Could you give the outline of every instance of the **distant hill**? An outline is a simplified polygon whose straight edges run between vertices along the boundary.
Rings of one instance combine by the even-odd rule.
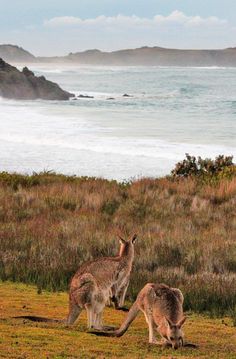
[[[15,45],[5,44],[1,45],[0,46],[0,58],[7,62],[35,62],[36,60],[35,56],[34,56],[30,53],[22,48]]]
[[[69,63],[74,63],[84,65],[90,65],[133,66],[194,66],[198,67],[213,66],[236,67],[236,48],[231,48],[216,50],[191,50],[171,49],[159,47],[143,47],[135,49],[131,49],[108,52],[103,52],[97,49],[84,51],[85,52],[70,53],[69,55],[60,57],[36,57],[18,46],[8,45],[0,45],[0,57],[9,62],[26,62]]]
[[[143,47],[137,49],[114,51],[116,52],[102,52],[98,50],[91,50],[79,53],[69,54],[65,59],[68,61],[82,64],[101,65],[131,65],[162,66],[236,66],[236,48],[232,48],[221,50],[185,50],[171,49],[156,47]]]

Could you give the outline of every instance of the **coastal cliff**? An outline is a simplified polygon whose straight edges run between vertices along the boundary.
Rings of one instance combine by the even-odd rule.
[[[26,67],[21,71],[5,62],[4,60],[0,59],[0,96],[5,98],[16,99],[32,100],[36,99],[53,100],[69,100],[70,97],[74,97],[74,95],[60,88],[56,83],[49,81],[43,76],[38,77],[31,71]]]

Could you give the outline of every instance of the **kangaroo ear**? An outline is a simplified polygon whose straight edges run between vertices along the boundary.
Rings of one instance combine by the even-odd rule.
[[[122,237],[118,235],[120,243],[123,244],[127,243],[126,242]]]
[[[137,234],[134,234],[131,240],[132,243],[134,244],[136,242],[137,238]]]
[[[182,327],[185,322],[187,318],[185,317],[184,317],[177,323],[177,327],[180,328]]]

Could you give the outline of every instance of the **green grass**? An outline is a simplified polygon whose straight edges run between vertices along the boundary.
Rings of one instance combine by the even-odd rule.
[[[188,313],[188,318],[184,327],[186,340],[198,345],[197,349],[184,348],[175,351],[148,344],[148,331],[146,323],[141,313],[124,336],[120,338],[109,338],[97,337],[87,332],[86,327],[86,316],[84,312],[74,326],[68,327],[59,324],[35,323],[20,319],[12,319],[12,317],[20,315],[39,315],[54,318],[62,319],[66,317],[68,300],[66,293],[57,293],[43,292],[37,295],[37,287],[21,284],[6,282],[0,284],[0,358],[22,358],[33,359],[52,358],[56,359],[67,358],[138,358],[222,358],[232,359],[236,357],[235,351],[236,343],[236,330],[232,324],[232,320],[228,318],[218,319],[211,319],[205,316]],[[126,314],[106,307],[104,319],[105,323],[119,326]]]

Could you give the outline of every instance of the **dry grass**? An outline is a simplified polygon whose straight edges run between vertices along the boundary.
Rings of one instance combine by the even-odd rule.
[[[67,295],[63,293],[54,293],[44,292],[39,295],[35,287],[4,282],[0,284],[0,295],[1,299],[0,310],[0,357],[15,359],[39,359],[46,358],[50,359],[77,358],[154,358],[159,357],[163,359],[178,358],[207,358],[235,359],[236,333],[229,318],[217,319],[210,319],[206,317],[189,313],[185,326],[185,332],[186,340],[199,345],[197,349],[185,348],[175,351],[148,344],[148,332],[147,325],[142,314],[136,319],[126,334],[120,338],[112,338],[96,337],[86,331],[86,317],[84,312],[74,326],[68,327],[58,324],[34,323],[20,319],[12,319],[13,316],[34,314],[43,315],[53,318],[65,318],[67,311]],[[121,323],[126,314],[106,307],[105,314],[105,322],[117,326]]]
[[[232,316],[236,316],[236,178],[223,179],[217,184],[202,183],[190,178],[180,180],[164,179],[144,179],[128,184],[119,184],[114,181],[90,178],[78,178],[44,173],[40,175],[27,176],[5,174],[0,174],[0,279],[37,284],[39,291],[43,288],[50,290],[66,290],[71,276],[82,262],[103,255],[115,255],[118,250],[117,231],[121,230],[125,233],[137,232],[139,237],[136,249],[135,263],[128,295],[130,300],[134,299],[137,293],[144,284],[151,281],[164,282],[182,289],[186,298],[186,308],[198,311],[210,311],[214,316],[230,312]]]

